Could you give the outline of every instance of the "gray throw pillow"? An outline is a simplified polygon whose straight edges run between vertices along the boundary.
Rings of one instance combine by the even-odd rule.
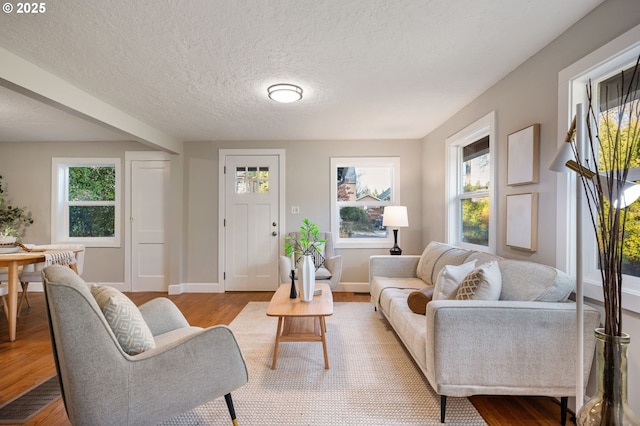
[[[127,297],[115,288],[104,286],[99,286],[95,284],[91,286],[91,292],[123,350],[130,355],[135,355],[143,352],[147,350],[155,348],[155,341],[151,332],[137,306]]]

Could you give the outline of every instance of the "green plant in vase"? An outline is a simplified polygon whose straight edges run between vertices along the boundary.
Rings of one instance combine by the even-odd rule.
[[[4,190],[2,186],[2,176],[0,176],[0,238],[5,239],[12,239],[15,243],[15,239],[19,239],[23,233],[25,228],[33,224],[33,220],[31,217],[31,213],[26,211],[25,208],[17,207],[10,205],[4,197]]]
[[[299,236],[293,237],[289,236],[285,237],[285,255],[293,257],[294,253],[300,256],[307,255],[313,255],[313,251],[316,250],[321,253],[322,249],[322,245],[327,241],[320,238],[320,231],[318,226],[307,219],[304,219],[300,227]],[[292,264],[292,268],[294,268],[296,264]]]
[[[292,287],[290,297],[295,298],[295,287],[293,281],[295,277],[296,260],[295,255],[302,256],[303,259],[298,276],[300,285],[300,293],[301,299],[305,302],[309,302],[313,300],[315,281],[315,254],[316,252],[321,254],[326,240],[320,238],[320,232],[318,226],[307,219],[304,219],[300,228],[300,232],[295,237],[289,236],[285,237],[285,251],[286,255],[291,257],[291,267]]]

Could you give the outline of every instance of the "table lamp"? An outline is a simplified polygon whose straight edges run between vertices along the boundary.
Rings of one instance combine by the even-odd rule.
[[[390,250],[390,255],[401,255],[402,251],[398,244],[398,227],[408,227],[408,219],[406,206],[385,206],[383,213],[383,226],[393,228],[394,238],[394,246]]]

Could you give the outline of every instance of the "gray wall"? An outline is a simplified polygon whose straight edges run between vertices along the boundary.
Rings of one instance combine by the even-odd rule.
[[[546,168],[556,153],[558,141],[558,72],[640,23],[640,0],[608,0],[561,36],[476,99],[423,139],[423,192],[431,195],[423,198],[423,233],[425,242],[445,239],[445,195],[443,181],[445,174],[445,139],[494,109],[497,118],[498,170],[498,254],[505,257],[525,259],[555,266],[556,255],[556,174]],[[506,185],[506,147],[507,135],[533,123],[541,123],[540,152],[540,180],[538,184],[521,187],[510,187]],[[507,194],[534,191],[539,192],[538,252],[530,253],[511,249],[505,245],[505,199]],[[629,399],[635,412],[640,414],[640,318],[640,314],[625,311],[623,319],[625,331],[631,334],[632,340],[629,355]]]
[[[407,254],[419,254],[422,250],[422,236],[421,143],[417,140],[396,140],[392,141],[283,141],[261,142],[194,142],[185,144],[184,154],[186,191],[187,249],[186,282],[195,283],[217,282],[218,170],[218,150],[223,149],[284,149],[286,153],[286,222],[284,232],[297,231],[303,218],[308,218],[317,223],[324,230],[330,230],[330,192],[331,188],[330,159],[336,157],[366,156],[370,157],[393,156],[400,157],[401,169],[401,201],[408,206],[410,227],[400,230],[402,251]],[[338,249],[337,253],[344,256],[342,282],[368,282],[368,261],[370,254],[388,254],[388,249]],[[300,215],[290,215],[290,205],[300,206]]]
[[[193,142],[185,144],[184,155],[172,160],[171,188],[172,196],[170,219],[170,284],[185,283],[216,283],[218,272],[218,149],[278,148],[286,151],[286,186],[285,191],[287,214],[284,232],[297,230],[303,218],[308,218],[318,223],[322,229],[330,230],[330,157],[358,156],[398,156],[401,162],[401,201],[408,206],[410,227],[400,230],[401,246],[406,254],[420,254],[422,249],[421,144],[419,140],[382,141]],[[119,157],[124,160],[125,151],[148,151],[148,147],[135,142],[71,142],[15,143],[0,143],[0,172],[7,195],[12,203],[26,207],[32,212],[35,222],[27,231],[23,241],[36,244],[50,244],[51,178],[51,157]],[[124,235],[121,248],[87,248],[84,278],[90,281],[120,283],[124,281]],[[388,249],[339,249],[338,254],[344,255],[343,282],[368,282],[368,259],[371,254],[388,254]],[[289,215],[289,208],[292,204],[300,206],[301,215]]]
[[[49,244],[51,235],[50,217],[51,213],[51,158],[56,157],[120,157],[124,161],[124,152],[130,151],[148,150],[148,147],[136,142],[53,142],[35,143],[23,142],[0,143],[0,173],[3,177],[3,185],[6,195],[12,204],[27,208],[32,214],[35,223],[27,228],[23,241],[34,244]],[[111,282],[121,283],[124,279],[124,247],[118,248],[88,248],[85,255],[84,278],[90,281]]]

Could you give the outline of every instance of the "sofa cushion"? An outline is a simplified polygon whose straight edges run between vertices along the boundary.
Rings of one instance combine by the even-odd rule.
[[[419,261],[416,272],[417,277],[421,279],[427,284],[431,285],[435,283],[439,273],[445,265],[459,265],[465,262],[471,253],[471,251],[452,246],[447,244],[433,241],[424,250]]]
[[[436,281],[433,297],[433,300],[450,300],[455,298],[458,288],[464,279],[470,272],[474,270],[476,263],[475,259],[473,261],[465,263],[461,265],[445,265],[441,270]]]
[[[412,312],[423,315],[426,313],[426,307],[427,303],[431,301],[434,293],[434,286],[428,286],[420,290],[411,292],[407,298],[407,303]]]
[[[91,286],[91,292],[123,350],[130,355],[135,355],[155,347],[155,343],[154,338],[139,309],[131,300],[115,288],[103,286],[94,285]]]
[[[418,278],[400,278],[378,277],[372,277],[370,284],[370,288],[371,300],[377,308],[382,301],[383,295],[392,289],[409,289],[403,296],[406,301],[407,294],[412,291],[421,289],[425,287],[424,282]]]
[[[392,288],[387,288],[380,296],[379,305],[379,309],[389,316],[392,302],[398,300],[406,305],[407,298],[412,289]]]
[[[575,283],[568,275],[557,269],[550,266],[526,261],[512,260],[505,259],[498,262],[502,276],[502,287],[500,300],[525,301],[560,302],[566,301],[575,287]]]
[[[426,336],[427,332],[425,316],[412,313],[408,307],[406,302],[407,298],[395,297],[390,301],[387,313],[387,317],[397,334],[403,342],[406,348],[423,371],[426,371]]]
[[[502,282],[501,273],[497,261],[492,261],[482,265],[475,269],[464,278],[457,291],[455,298],[457,300],[499,300],[501,292]]]

